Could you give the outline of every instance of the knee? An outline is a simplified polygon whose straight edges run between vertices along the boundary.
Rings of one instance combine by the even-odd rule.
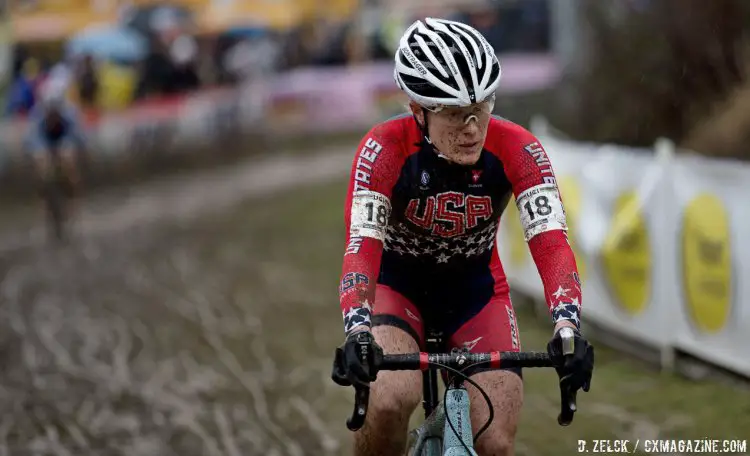
[[[514,437],[509,433],[500,431],[480,439],[477,443],[476,447],[478,454],[498,456],[512,456],[514,453],[514,444],[513,446]]]
[[[385,420],[408,420],[411,415],[421,400],[420,379],[411,372],[388,372],[387,375],[379,374],[378,380],[372,384],[369,410],[369,414]]]
[[[490,371],[477,374],[474,378],[487,393],[491,399],[495,413],[495,418],[485,434],[477,442],[477,450],[479,454],[485,455],[510,456],[514,454],[514,441],[523,400],[522,396],[523,386],[521,379],[518,375],[505,371]],[[472,421],[475,426],[481,426],[489,416],[484,407],[472,407]],[[478,392],[474,389],[470,389],[472,404],[477,404],[482,400]]]

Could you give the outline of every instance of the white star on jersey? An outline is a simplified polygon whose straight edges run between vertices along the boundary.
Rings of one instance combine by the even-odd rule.
[[[563,296],[567,297],[567,295],[566,293],[570,291],[569,289],[565,289],[561,286],[559,286],[557,290],[553,293],[553,296],[557,299],[558,299]]]
[[[383,250],[395,253],[401,256],[410,256],[422,259],[431,258],[438,263],[447,264],[453,259],[474,257],[492,249],[495,243],[495,234],[497,230],[497,223],[490,223],[476,233],[455,236],[447,239],[430,234],[422,234],[411,231],[406,224],[393,224],[388,226]]]
[[[578,312],[577,311],[573,311],[569,313],[572,314],[568,317],[567,317],[563,315],[558,316],[556,320],[555,319],[555,323],[558,323],[562,321],[568,321],[572,320],[576,325],[577,327],[580,323],[579,322]]]

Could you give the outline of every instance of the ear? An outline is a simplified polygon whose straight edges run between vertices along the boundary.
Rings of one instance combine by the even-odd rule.
[[[424,109],[420,105],[415,102],[410,100],[409,107],[412,113],[415,117],[420,126],[424,126],[425,122],[424,115]]]

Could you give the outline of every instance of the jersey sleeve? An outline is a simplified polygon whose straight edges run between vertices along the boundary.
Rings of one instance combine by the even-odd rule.
[[[393,188],[398,178],[404,160],[403,147],[398,139],[402,136],[398,126],[385,124],[375,128],[364,137],[360,143],[354,158],[351,170],[345,205],[346,249],[344,255],[339,293],[345,331],[347,335],[360,326],[371,327],[371,315],[377,281],[386,231],[391,213],[391,198]]]
[[[581,285],[574,254],[568,240],[566,216],[551,162],[537,138],[525,129],[515,124],[511,124],[509,133],[502,136],[502,142],[498,146],[501,151],[506,173],[511,183],[517,206],[524,235],[544,286],[545,297],[554,323],[569,321],[580,329],[581,299]]]

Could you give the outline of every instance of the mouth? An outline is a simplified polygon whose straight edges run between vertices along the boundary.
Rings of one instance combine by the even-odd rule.
[[[459,144],[459,148],[463,151],[468,152],[468,151],[472,151],[479,145],[479,141],[475,141],[475,142]]]

